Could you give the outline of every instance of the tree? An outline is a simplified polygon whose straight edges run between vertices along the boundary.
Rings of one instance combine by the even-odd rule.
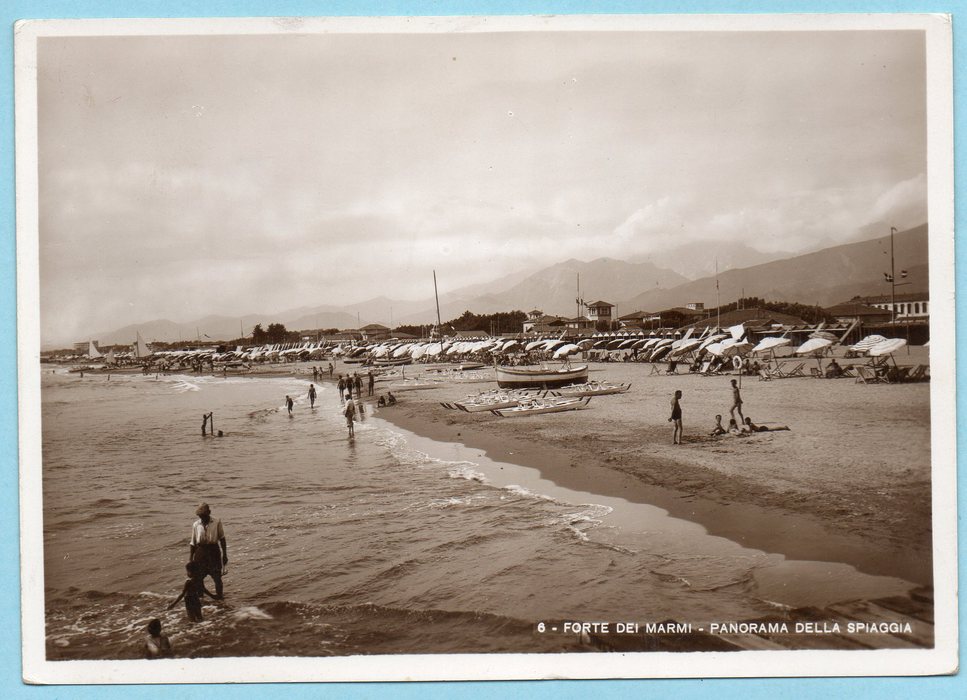
[[[268,341],[266,332],[260,323],[253,328],[252,338],[254,344],[259,345],[264,344]]]
[[[266,334],[269,343],[282,343],[288,341],[288,333],[284,325],[280,323],[273,323],[268,326]]]

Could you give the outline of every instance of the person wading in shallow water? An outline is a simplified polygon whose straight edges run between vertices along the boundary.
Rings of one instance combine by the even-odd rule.
[[[310,408],[314,408],[314,404],[316,397],[316,390],[313,384],[311,384],[308,393],[308,397],[310,401]]]
[[[197,520],[193,523],[190,544],[190,560],[198,565],[202,581],[205,576],[211,576],[214,582],[216,596],[221,597],[223,593],[222,573],[224,565],[228,564],[227,544],[222,525],[220,520],[211,517],[211,510],[207,503],[202,503],[196,510]]]
[[[347,398],[344,414],[346,418],[350,438],[354,438],[354,424],[356,412],[355,404],[351,397]]]
[[[682,390],[676,390],[671,402],[671,415],[668,420],[674,424],[673,437],[673,444],[681,444],[683,430],[682,421],[682,410],[679,402],[683,395]]]

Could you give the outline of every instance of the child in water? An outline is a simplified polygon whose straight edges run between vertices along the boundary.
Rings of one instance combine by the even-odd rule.
[[[170,657],[172,653],[172,648],[168,637],[162,633],[162,625],[160,620],[156,618],[150,621],[147,626],[147,630],[148,634],[145,638],[143,646],[144,658],[149,659]]]
[[[184,598],[188,619],[193,622],[203,621],[201,599],[203,595],[207,595],[214,600],[220,600],[220,596],[211,593],[203,584],[204,573],[197,562],[189,562],[185,565],[188,577],[185,582],[181,593],[168,607],[169,611],[180,601]]]

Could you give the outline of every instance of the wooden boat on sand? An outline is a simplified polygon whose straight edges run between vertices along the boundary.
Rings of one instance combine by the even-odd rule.
[[[517,388],[534,387],[546,389],[561,387],[573,384],[587,382],[588,374],[588,365],[584,365],[573,368],[564,367],[560,369],[542,368],[495,367],[498,386],[502,388]]]
[[[587,382],[589,383],[565,386],[551,393],[556,396],[577,397],[596,396],[625,393],[631,388],[630,382],[616,385],[605,382]]]
[[[509,408],[492,410],[493,414],[502,417],[510,417],[551,413],[582,409],[587,406],[592,397],[584,397],[571,399],[557,400],[530,399],[521,401],[518,406]]]

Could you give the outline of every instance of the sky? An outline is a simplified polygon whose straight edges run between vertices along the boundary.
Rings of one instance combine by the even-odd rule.
[[[562,32],[42,38],[38,53],[41,327],[44,342],[84,339],[96,332],[160,318],[184,323],[209,314],[239,315],[326,304],[339,306],[379,296],[415,300],[432,296],[432,269],[450,289],[565,260],[645,256],[701,241],[729,241],[761,251],[793,254],[850,240],[871,223],[907,228],[926,221],[926,127],[924,38],[921,32]]]

